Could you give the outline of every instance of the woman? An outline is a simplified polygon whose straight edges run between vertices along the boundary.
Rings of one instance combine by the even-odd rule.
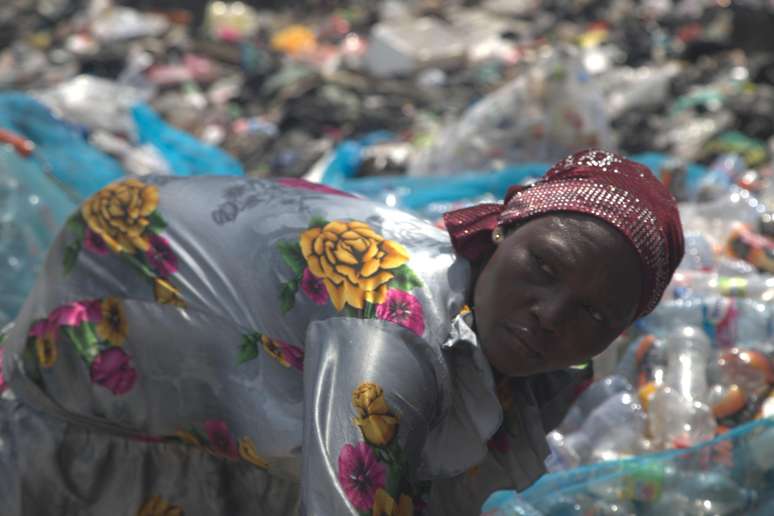
[[[512,188],[503,204],[482,205],[446,214],[447,234],[410,215],[310,183],[220,178],[125,180],[98,192],[71,218],[51,250],[44,271],[4,343],[4,398],[0,420],[0,493],[8,514],[139,515],[291,514],[334,515],[475,514],[492,490],[526,487],[544,472],[545,434],[556,425],[590,369],[575,368],[606,348],[634,319],[653,310],[683,254],[681,226],[673,198],[645,167],[604,151],[586,151],[559,162],[536,185]]]

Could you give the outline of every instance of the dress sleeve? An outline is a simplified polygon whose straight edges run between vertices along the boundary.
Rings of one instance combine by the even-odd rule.
[[[399,326],[383,321],[348,318],[335,318],[311,324],[307,333],[304,367],[304,393],[305,401],[302,485],[302,514],[311,515],[333,514],[340,515],[402,515],[421,514],[423,484],[416,482],[415,473],[420,466],[421,454],[429,429],[437,416],[439,393],[426,343],[419,337]]]

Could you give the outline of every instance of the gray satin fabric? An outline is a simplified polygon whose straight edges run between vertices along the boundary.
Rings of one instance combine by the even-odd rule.
[[[343,445],[364,439],[353,422],[352,390],[363,381],[379,383],[389,405],[400,418],[397,439],[409,462],[412,480],[433,480],[427,514],[475,514],[490,492],[508,486],[526,486],[542,473],[545,444],[540,412],[525,393],[523,433],[510,459],[494,459],[485,444],[503,421],[490,370],[470,328],[457,314],[463,305],[470,274],[468,263],[455,258],[446,233],[408,214],[366,201],[242,178],[144,178],[159,189],[158,210],[167,224],[164,234],[178,258],[175,279],[187,304],[186,309],[156,303],[146,280],[118,256],[81,252],[71,273],[65,274],[62,259],[73,236],[66,228],[52,247],[44,270],[5,341],[4,376],[11,386],[0,403],[0,481],[3,516],[32,515],[136,514],[148,496],[162,496],[187,514],[336,515],[357,514],[338,481],[338,457]],[[280,242],[295,242],[313,219],[365,221],[378,233],[403,245],[411,256],[408,264],[423,284],[411,291],[424,309],[424,330],[420,336],[390,321],[347,317],[330,304],[315,304],[297,294],[295,306],[285,314],[280,308],[281,285],[294,277],[277,249]],[[135,386],[120,397],[90,381],[89,371],[72,347],[61,347],[56,364],[43,372],[41,384],[32,383],[29,357],[24,352],[31,323],[73,300],[120,298],[130,328],[124,346],[138,375]],[[165,436],[212,419],[224,422],[235,439],[249,438],[270,466],[267,472],[244,461],[216,457],[199,448],[171,442],[140,442],[130,436]],[[260,348],[256,358],[239,364],[239,351],[244,334],[256,331],[304,350],[303,371],[283,366]],[[478,464],[483,472],[472,481],[465,471]]]

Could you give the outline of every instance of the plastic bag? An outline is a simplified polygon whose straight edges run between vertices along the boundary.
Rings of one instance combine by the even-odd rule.
[[[54,117],[47,108],[34,99],[24,94],[13,93],[0,93],[0,127],[8,129],[34,142],[36,146],[36,155],[45,161],[50,168],[54,176],[70,190],[81,197],[89,196],[110,182],[124,176],[124,172],[117,162],[88,144],[80,133],[71,126]]]
[[[500,170],[472,170],[450,175],[438,175],[430,177],[415,177],[409,176],[356,178],[367,145],[384,141],[389,135],[384,133],[375,133],[365,140],[347,141],[338,146],[329,159],[321,178],[322,183],[376,200],[395,207],[412,210],[432,219],[436,219],[444,207],[451,209],[480,202],[487,202],[501,199],[511,185],[533,181],[541,177],[550,167],[550,163],[526,163],[509,165]],[[649,167],[657,175],[662,174],[662,168],[671,161],[666,155],[657,153],[645,153],[632,156],[632,159]],[[687,190],[694,191],[706,168],[692,164],[685,167],[684,185]]]
[[[16,315],[33,284],[49,246],[66,218],[77,206],[33,158],[23,158],[11,146],[0,143],[0,261],[3,265],[0,269],[0,282],[3,286],[0,293],[0,327],[12,320]]]
[[[171,170],[177,175],[187,176],[207,174],[220,175],[243,175],[244,171],[238,161],[218,148],[204,144],[194,137],[167,124],[149,107],[143,104],[138,104],[131,109],[131,113],[136,126],[138,138],[141,144],[151,144],[159,150],[169,164]]]
[[[153,93],[152,89],[143,89],[88,75],[81,75],[49,89],[34,92],[32,95],[64,119],[87,128],[91,131],[100,129],[124,135],[131,139],[135,138],[135,126],[129,111],[132,105],[149,100]]]
[[[455,123],[440,133],[429,148],[423,151],[413,160],[409,173],[416,176],[456,173],[468,170],[492,170],[511,164],[541,161],[552,163],[576,151],[590,147],[614,148],[613,135],[609,127],[603,98],[579,60],[570,54],[555,52],[537,61],[521,73],[511,82],[477,102]]]

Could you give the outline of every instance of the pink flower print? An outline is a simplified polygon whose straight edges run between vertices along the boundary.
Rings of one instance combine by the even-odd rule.
[[[28,335],[34,337],[44,337],[49,336],[52,328],[50,324],[48,319],[39,319],[32,324],[28,332]]]
[[[237,445],[228,429],[227,424],[221,420],[210,420],[204,422],[204,428],[208,438],[210,450],[217,454],[226,456],[232,458],[239,458]]]
[[[108,389],[115,395],[121,395],[125,394],[131,390],[136,380],[137,374],[136,370],[130,365],[130,357],[122,348],[113,346],[103,350],[94,360],[91,365],[90,372],[92,382]]]
[[[178,264],[177,258],[168,242],[165,238],[158,235],[154,235],[149,238],[150,247],[146,253],[147,261],[151,268],[160,276],[165,278],[176,272]]]
[[[78,301],[61,306],[57,308],[49,314],[48,320],[49,326],[55,328],[61,326],[79,326],[85,322],[97,322],[101,320],[101,315],[100,300],[94,300],[92,301]]]
[[[422,306],[416,298],[407,292],[396,289],[389,289],[385,302],[376,307],[376,314],[377,318],[393,322],[402,326],[421,336],[424,332],[425,327],[424,316]]]
[[[385,486],[386,474],[386,468],[383,464],[379,463],[369,445],[364,442],[353,444],[345,444],[341,449],[338,461],[338,479],[345,492],[346,496],[356,509],[360,511],[370,511],[374,501],[374,496],[377,490]]]
[[[303,372],[304,349],[279,341],[282,355],[286,362],[292,367]]]
[[[3,372],[3,357],[5,349],[5,348],[0,347],[0,393],[1,393],[7,388],[6,383],[4,379]]]
[[[329,295],[322,278],[318,278],[307,268],[305,268],[301,282],[301,289],[313,302],[319,305],[323,305],[327,303],[329,299]]]
[[[95,254],[103,256],[109,254],[109,249],[101,236],[87,227],[85,234],[84,241],[84,247]]]

